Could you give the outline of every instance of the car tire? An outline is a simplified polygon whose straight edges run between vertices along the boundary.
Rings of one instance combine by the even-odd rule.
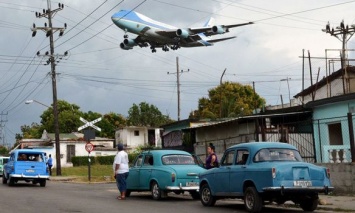
[[[153,181],[151,185],[151,190],[152,198],[155,200],[160,200],[161,198],[162,193],[157,182]]]
[[[40,182],[39,182],[41,187],[45,187],[46,185],[46,180],[40,180]]]
[[[201,203],[205,206],[214,206],[216,202],[216,199],[213,195],[212,197],[212,193],[208,184],[204,184],[201,186],[200,193],[200,197]]]
[[[4,174],[2,178],[2,183],[5,184],[7,184],[7,179]]]
[[[10,186],[14,186],[15,184],[15,180],[13,178],[9,178],[8,181],[8,185]]]
[[[260,212],[263,206],[263,203],[261,198],[255,187],[247,187],[244,193],[244,204],[247,211],[255,213],[258,212]]]
[[[193,199],[196,200],[200,199],[200,195],[198,191],[190,191],[190,194]]]
[[[305,211],[311,212],[317,209],[319,200],[318,198],[312,198],[310,199],[302,200],[300,203],[300,207]]]

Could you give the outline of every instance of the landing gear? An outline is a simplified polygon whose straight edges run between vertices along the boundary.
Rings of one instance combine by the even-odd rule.
[[[162,50],[166,52],[169,51],[169,47],[166,45],[165,44],[162,48]]]
[[[153,46],[149,47],[151,48],[152,52],[153,53],[157,52],[156,51],[155,47]]]

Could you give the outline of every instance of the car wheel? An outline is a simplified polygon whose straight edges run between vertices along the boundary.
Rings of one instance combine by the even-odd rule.
[[[300,203],[300,207],[305,211],[313,211],[317,209],[319,199],[317,197],[316,199],[312,199],[302,200]]]
[[[190,194],[194,200],[196,200],[200,199],[200,195],[199,192],[195,191],[190,191]]]
[[[213,196],[212,195],[210,188],[208,185],[209,184],[205,184],[201,186],[200,193],[200,197],[201,203],[205,206],[214,206],[214,205],[216,202],[216,198]]]
[[[5,184],[7,184],[7,179],[4,174],[2,178],[2,183]]]
[[[154,181],[155,182],[152,182],[151,186],[151,190],[152,196],[154,200],[160,200],[161,198],[161,191],[158,184]]]
[[[41,187],[45,187],[46,185],[46,180],[40,180],[40,185]]]
[[[126,190],[126,195],[124,196],[129,197],[131,193],[131,191],[130,190]]]
[[[252,212],[260,212],[262,208],[262,200],[259,194],[255,188],[256,187],[247,187],[247,188],[244,193],[244,203],[247,210],[247,211]]]
[[[15,184],[15,180],[13,178],[9,178],[8,185],[10,186],[14,186]]]

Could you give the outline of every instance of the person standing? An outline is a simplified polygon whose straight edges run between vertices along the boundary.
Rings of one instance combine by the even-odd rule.
[[[49,159],[48,157],[47,163],[49,170],[49,175],[52,176],[52,172],[53,160],[51,156],[51,154],[49,154]]]
[[[113,166],[114,178],[115,176],[117,187],[121,195],[116,198],[123,201],[126,197],[127,184],[126,180],[129,174],[129,162],[128,155],[124,150],[123,144],[119,144],[117,145],[118,151],[114,159]]]
[[[205,167],[206,169],[210,169],[216,167],[218,167],[218,162],[217,155],[215,153],[215,146],[211,143],[210,142],[208,148],[207,146],[207,151],[208,155],[206,159],[206,163]]]

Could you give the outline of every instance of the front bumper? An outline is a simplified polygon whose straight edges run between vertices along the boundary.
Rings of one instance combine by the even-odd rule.
[[[10,174],[9,177],[12,178],[30,179],[47,179],[51,176],[47,175],[39,175],[41,174],[36,175],[32,175],[16,174]]]

